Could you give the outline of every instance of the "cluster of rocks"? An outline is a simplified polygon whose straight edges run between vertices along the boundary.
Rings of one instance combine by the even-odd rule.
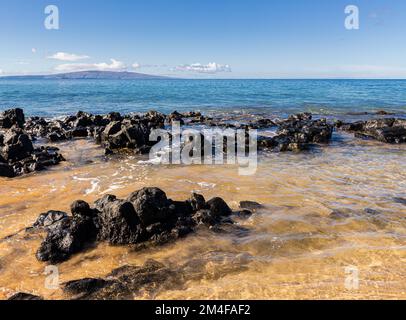
[[[0,134],[0,176],[10,178],[36,171],[42,170],[49,166],[55,165],[65,160],[59,153],[57,148],[41,146],[35,149],[31,138],[23,129],[25,121],[23,110],[19,109],[14,109],[6,111],[0,115],[0,129],[4,130]]]
[[[151,111],[143,115],[133,114],[123,116],[119,113],[115,112],[104,115],[94,115],[80,111],[76,115],[66,117],[62,119],[47,119],[39,117],[35,117],[29,118],[25,124],[25,130],[35,137],[42,137],[47,139],[51,142],[63,141],[75,138],[93,138],[97,143],[102,145],[106,149],[106,154],[110,154],[119,151],[130,151],[137,154],[144,154],[148,153],[155,142],[149,141],[149,137],[152,129],[161,129],[175,121],[185,124],[184,119],[188,119],[189,123],[203,122],[207,120],[198,112],[180,113],[176,111],[169,115],[165,115],[159,112]]]
[[[164,264],[154,260],[147,260],[142,266],[130,265],[123,265],[113,270],[104,277],[92,278],[85,278],[71,281],[61,284],[61,288],[64,294],[64,299],[77,300],[132,300],[139,297],[148,298],[153,298],[162,291],[167,290],[183,290],[188,281],[205,279],[216,280],[233,273],[240,273],[247,270],[252,257],[248,254],[236,254],[228,252],[215,251],[191,257],[184,263],[168,264]],[[13,295],[9,300],[41,300],[44,298],[30,294],[21,292]]]
[[[381,119],[375,119],[367,121],[361,121],[350,123],[337,122],[336,125],[337,128],[344,131],[353,132],[357,138],[361,138],[372,139],[377,140],[381,142],[393,144],[397,144],[406,143],[406,119],[386,118]]]
[[[299,115],[290,116],[287,120],[279,122],[277,131],[275,136],[271,137],[261,137],[258,143],[259,147],[262,148],[280,152],[289,151],[299,151],[308,149],[311,144],[320,143],[327,143],[331,142],[334,126],[328,123],[326,119],[313,120],[310,113],[297,114]]]
[[[41,214],[33,227],[27,230],[31,232],[44,231],[48,234],[36,253],[37,259],[44,262],[59,263],[67,260],[72,255],[81,251],[88,245],[98,241],[105,241],[112,245],[137,245],[141,246],[163,244],[185,236],[194,231],[198,225],[205,225],[211,228],[216,228],[222,223],[233,223],[230,217],[233,213],[229,206],[220,198],[214,198],[206,202],[202,195],[192,194],[191,198],[183,202],[170,200],[163,191],[157,188],[145,188],[130,194],[125,200],[119,199],[112,195],[107,195],[95,202],[94,207],[83,201],[75,201],[71,206],[71,216],[64,212],[52,211]],[[244,209],[242,214],[246,216],[251,213]]]
[[[48,120],[44,118],[37,117],[29,118],[25,126],[26,131],[37,137],[45,137],[51,142],[63,141],[75,138],[94,138],[96,142],[104,146],[107,153],[111,153],[117,150],[128,149],[135,150],[140,153],[144,153],[148,152],[151,145],[149,141],[149,136],[152,129],[164,127],[166,117],[160,113],[152,111],[143,116],[135,115],[130,115],[122,116],[120,113],[114,112],[107,115],[94,115],[79,111],[75,116],[66,117],[63,119],[54,119]]]

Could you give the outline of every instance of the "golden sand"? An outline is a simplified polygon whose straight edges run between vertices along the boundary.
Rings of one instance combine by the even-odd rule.
[[[146,186],[161,187],[172,199],[185,200],[193,190],[201,193],[207,198],[221,196],[236,210],[240,201],[250,200],[259,202],[267,206],[247,220],[237,221],[249,230],[248,234],[221,234],[203,230],[178,242],[158,248],[137,252],[128,247],[116,247],[100,244],[60,265],[59,269],[61,282],[88,277],[102,277],[113,269],[126,264],[139,265],[152,258],[174,267],[195,261],[199,266],[197,274],[180,289],[162,290],[136,298],[190,299],[406,299],[406,206],[394,200],[397,196],[406,198],[406,147],[354,140],[344,134],[335,143],[310,153],[292,154],[273,154],[261,157],[257,173],[248,177],[239,176],[237,168],[228,166],[153,166],[139,163],[140,158],[128,157],[106,160],[102,155],[104,151],[85,139],[58,146],[68,161],[47,171],[11,180],[0,178],[0,240],[0,284],[0,299],[5,299],[17,291],[22,291],[40,295],[50,299],[63,299],[61,290],[45,289],[45,265],[36,260],[35,253],[41,241],[41,235],[27,236],[24,231],[13,237],[5,238],[32,224],[40,213],[53,209],[67,211],[71,202],[80,199],[92,202],[107,192],[123,198],[131,192]],[[346,288],[346,270],[350,265],[359,269],[359,288]],[[329,215],[336,210],[350,214],[349,218],[333,218]]]

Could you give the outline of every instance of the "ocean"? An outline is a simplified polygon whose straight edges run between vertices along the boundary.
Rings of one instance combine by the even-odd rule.
[[[356,299],[405,299],[406,201],[406,144],[385,144],[378,141],[360,139],[349,133],[336,130],[330,143],[314,146],[310,151],[281,153],[263,152],[259,154],[258,169],[252,176],[241,176],[236,165],[151,165],[144,156],[130,154],[106,156],[103,148],[91,139],[77,139],[51,144],[59,148],[66,161],[45,171],[12,179],[0,178],[0,301],[20,291],[39,295],[47,299],[69,299],[62,289],[50,290],[45,287],[44,264],[37,261],[35,254],[43,240],[43,235],[23,231],[35,222],[40,213],[55,210],[69,212],[72,201],[81,199],[90,203],[108,194],[114,194],[120,199],[126,199],[130,193],[145,187],[159,187],[172,199],[179,201],[190,197],[191,192],[197,192],[206,198],[221,197],[237,212],[241,201],[255,201],[263,206],[249,218],[233,217],[235,224],[214,231],[200,227],[195,234],[166,245],[137,250],[127,246],[111,246],[104,242],[97,243],[58,266],[61,283],[84,278],[103,278],[114,269],[123,266],[141,266],[152,259],[164,264],[168,274],[179,275],[176,280],[147,283],[134,293],[134,299]],[[360,119],[382,109],[406,116],[406,81],[384,80],[199,80],[98,81],[86,80],[50,81],[4,80],[0,82],[0,109],[22,107],[26,114],[50,117],[77,113],[78,109],[94,113],[121,112],[140,112],[153,109],[166,113],[193,109],[209,113],[245,112],[280,116],[305,111],[334,118]],[[359,288],[347,289],[349,271],[354,270],[359,277]]]
[[[342,115],[354,113],[373,112],[383,109],[401,115],[406,113],[406,80],[8,80],[0,78],[0,110],[16,107],[24,108],[26,115],[51,117],[63,115],[74,114],[79,110],[99,114],[117,111],[122,113],[143,112],[153,109],[163,112],[198,110],[206,113],[215,112],[241,112],[273,114],[279,116],[306,111],[322,115]]]

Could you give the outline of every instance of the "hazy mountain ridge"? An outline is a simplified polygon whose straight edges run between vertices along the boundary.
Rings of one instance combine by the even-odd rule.
[[[75,80],[84,79],[91,79],[114,80],[133,80],[138,79],[142,80],[153,79],[170,79],[169,77],[149,75],[140,73],[130,72],[124,72],[102,71],[80,71],[82,72],[63,73],[59,74],[43,75],[30,75],[12,76],[8,76],[0,77],[0,79],[45,79],[56,80],[71,79]]]

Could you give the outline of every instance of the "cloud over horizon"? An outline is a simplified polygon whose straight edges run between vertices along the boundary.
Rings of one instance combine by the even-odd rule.
[[[203,73],[212,74],[224,72],[231,72],[231,68],[230,66],[226,64],[227,65],[218,64],[214,62],[205,65],[198,63],[182,65],[176,67],[174,71],[181,71],[192,72]]]
[[[63,61],[68,61],[72,62],[87,59],[91,58],[90,57],[86,55],[80,55],[62,52],[58,52],[48,57],[47,58],[47,59],[51,59]]]
[[[59,72],[64,72],[87,71],[122,71],[126,70],[127,66],[122,62],[114,59],[110,59],[111,63],[104,63],[106,62],[100,63],[88,64],[84,63],[62,64],[55,67],[55,70]]]

